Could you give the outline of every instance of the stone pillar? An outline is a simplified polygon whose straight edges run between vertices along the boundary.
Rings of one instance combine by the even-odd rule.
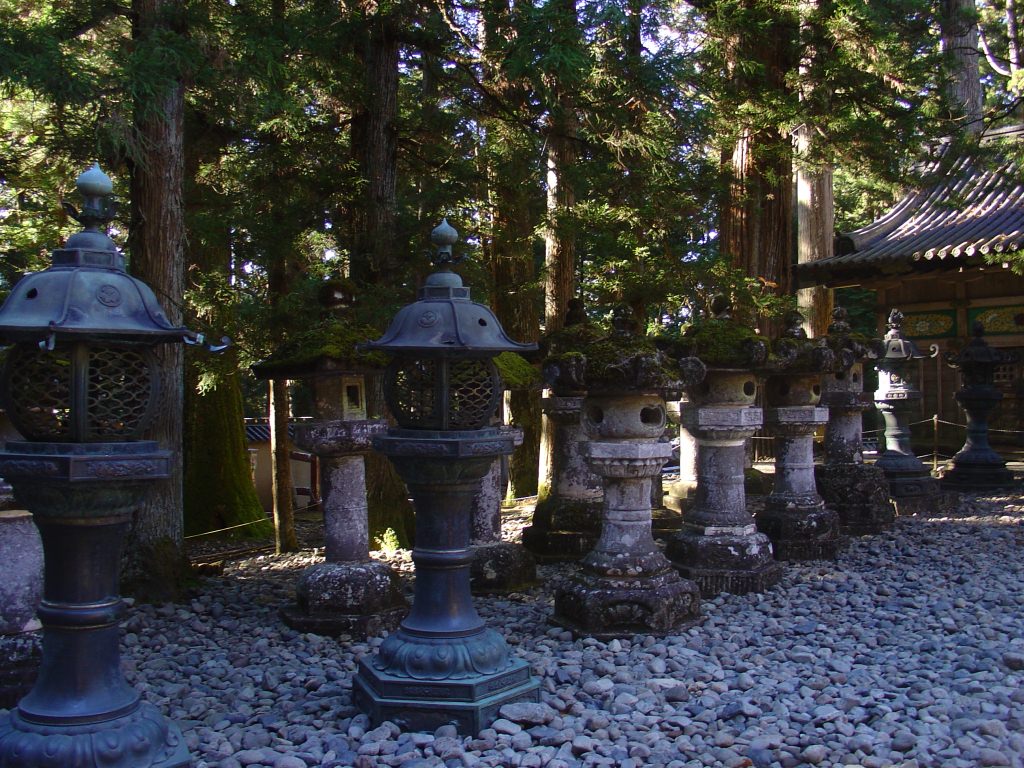
[[[507,459],[502,456],[495,459],[481,482],[480,490],[475,498],[471,524],[471,589],[474,594],[500,594],[522,590],[533,586],[537,583],[536,564],[532,555],[520,544],[503,540],[501,507],[504,496],[502,465]],[[501,430],[512,434],[516,447],[523,442],[522,429],[505,427]]]
[[[774,434],[776,459],[774,488],[767,498],[763,512],[757,517],[757,527],[771,539],[776,559],[796,561],[836,558],[839,537],[838,516],[835,511],[826,507],[815,486],[813,454],[813,438],[816,428],[828,421],[828,410],[808,404],[768,408],[767,421]]]
[[[958,353],[949,357],[949,364],[960,370],[962,386],[954,396],[967,415],[967,432],[964,446],[947,465],[941,483],[943,489],[958,490],[984,490],[1005,487],[1014,483],[1013,475],[1006,467],[1006,463],[990,446],[988,436],[988,418],[1002,399],[1002,394],[994,384],[995,367],[1015,360],[1017,355],[992,348],[983,339],[984,328],[980,322],[975,322],[972,340]]]
[[[872,406],[869,395],[863,392],[863,364],[857,361],[848,370],[824,375],[822,382],[823,389],[821,403],[829,408],[829,419],[825,432],[825,460],[815,470],[816,487],[827,505],[837,512],[842,533],[855,536],[875,534],[891,528],[895,514],[884,473],[878,466],[864,464],[862,452],[862,413]]]
[[[378,420],[338,421],[305,424],[296,431],[295,444],[317,455],[320,469],[321,504],[324,516],[325,562],[309,566],[299,578],[296,589],[296,603],[281,609],[284,622],[300,631],[334,636],[344,634],[365,638],[394,628],[405,614],[407,604],[402,596],[399,578],[388,565],[370,558],[364,460],[362,455],[370,450],[372,437],[386,431],[386,423]]]
[[[783,567],[774,560],[772,546],[767,536],[759,532],[746,505],[744,482],[745,443],[762,424],[762,409],[751,407],[757,392],[755,376],[748,371],[708,369],[707,377],[682,413],[682,424],[697,441],[697,486],[693,509],[684,514],[681,533],[668,543],[666,552],[682,575],[696,582],[705,598],[722,592],[743,593],[764,591],[779,581]]]
[[[35,680],[41,656],[41,625],[36,617],[36,611],[42,597],[43,587],[43,552],[39,535],[30,512],[18,509],[0,510],[0,560],[4,565],[4,577],[0,582],[0,708],[11,709],[30,690]]]
[[[685,398],[676,404],[678,408],[676,418],[679,429],[679,479],[670,485],[665,496],[665,506],[678,512],[684,514],[693,506],[697,484],[697,441],[685,427],[682,423],[682,412],[689,405]]]
[[[600,535],[601,519],[602,481],[589,466],[583,453],[583,447],[587,442],[581,423],[582,396],[566,396],[552,395],[542,400],[543,413],[554,423],[552,454],[552,483],[549,494],[538,502],[534,512],[532,524],[523,531],[524,546],[541,562],[552,562],[578,559],[591,550]]]
[[[580,635],[606,639],[640,634],[666,634],[699,620],[699,591],[695,584],[681,578],[654,543],[651,527],[651,478],[657,474],[671,454],[670,445],[658,441],[666,424],[664,400],[658,395],[633,393],[587,397],[584,407],[584,427],[592,438],[585,451],[591,467],[604,479],[603,521],[600,537],[594,549],[583,558],[580,572],[556,592],[554,621]]]

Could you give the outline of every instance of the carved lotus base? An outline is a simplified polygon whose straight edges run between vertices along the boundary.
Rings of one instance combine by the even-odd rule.
[[[649,577],[633,578],[608,578],[584,571],[556,593],[553,622],[569,629],[576,635],[601,639],[628,637],[635,634],[665,635],[700,622],[700,591],[694,583],[682,578],[672,569]]]
[[[553,497],[538,502],[534,512],[532,524],[523,531],[523,544],[539,563],[574,561],[580,559],[593,548],[600,536],[602,500],[588,501],[576,501]]]
[[[282,621],[297,631],[333,636],[345,634],[361,638],[378,635],[396,628],[408,611],[408,607],[401,593],[398,576],[384,563],[369,560],[362,562],[334,563],[319,563],[307,568],[300,577],[296,590],[296,604],[281,608]]]
[[[142,703],[133,713],[116,719],[87,724],[43,725],[24,720],[16,709],[0,717],[0,764],[7,768],[40,768],[45,765],[72,768],[99,766],[106,768],[185,768],[191,761],[178,726],[166,720],[152,704]]]
[[[470,567],[471,589],[474,594],[501,594],[519,591],[535,586],[538,582],[534,557],[521,545],[510,542],[496,542],[488,544],[474,545],[470,549],[473,559]]]
[[[388,719],[404,731],[433,731],[442,725],[453,724],[462,735],[474,735],[495,720],[501,707],[511,702],[539,702],[539,681],[531,678],[529,666],[521,659],[510,659],[503,670],[453,678],[415,677],[377,668],[375,661],[368,664],[366,658],[360,660],[359,668],[353,679],[353,699],[356,706],[368,715],[374,726]]]
[[[783,566],[774,560],[772,546],[767,536],[756,531],[754,525],[714,529],[689,526],[684,522],[683,531],[669,542],[665,552],[681,575],[697,584],[703,597],[708,598],[723,592],[738,594],[766,591],[780,580],[784,571]]]
[[[839,540],[839,518],[835,511],[826,507],[820,499],[815,503],[803,498],[791,499],[770,496],[766,501],[764,510],[757,518],[757,528],[772,541],[775,559],[783,561],[834,560],[837,555]]]
[[[888,484],[882,471],[873,465],[845,463],[821,465],[815,468],[816,487],[827,505],[836,511],[839,518],[841,533],[850,536],[875,535],[891,528],[895,517],[895,510],[889,496]]]

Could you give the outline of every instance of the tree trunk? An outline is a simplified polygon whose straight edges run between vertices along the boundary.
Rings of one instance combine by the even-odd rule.
[[[383,276],[391,274],[397,266],[395,220],[397,180],[397,133],[399,66],[399,45],[392,28],[395,20],[386,14],[374,13],[367,18],[368,36],[360,56],[364,81],[362,101],[352,119],[351,148],[366,187],[354,208],[350,275],[358,281],[376,283]]]
[[[943,0],[940,17],[943,49],[951,60],[949,95],[952,107],[957,111],[955,117],[961,121],[965,133],[979,133],[982,129],[983,102],[984,97],[980,79],[979,56],[979,38],[975,0]]]
[[[184,282],[183,141],[184,88],[179,79],[154,95],[142,89],[134,105],[134,123],[141,154],[131,158],[131,223],[129,241],[132,273],[153,288],[172,324],[180,324]],[[162,344],[157,349],[163,398],[147,438],[156,440],[173,454],[170,479],[149,484],[129,534],[122,565],[122,591],[144,601],[168,601],[179,597],[188,565],[183,553],[182,458],[183,349],[180,344]],[[168,0],[132,0],[133,40],[138,49],[160,46],[160,37],[174,31],[168,24],[168,16],[178,5]]]
[[[294,490],[291,473],[291,446],[288,434],[289,411],[288,404],[288,380],[275,379],[270,381],[269,394],[270,445],[273,465],[272,473],[273,512],[275,535],[275,550],[277,554],[299,550],[294,525]]]
[[[797,226],[798,234],[797,255],[798,263],[805,263],[833,256],[834,227],[833,173],[831,165],[823,164],[818,166],[801,166],[797,173]],[[796,291],[798,305],[805,318],[805,328],[812,337],[820,337],[826,334],[830,323],[833,301],[832,290],[822,285]],[[811,129],[804,125],[797,132],[798,155],[805,158],[811,148]]]

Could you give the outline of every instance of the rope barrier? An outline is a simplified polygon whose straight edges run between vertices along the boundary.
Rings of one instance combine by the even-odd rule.
[[[242,528],[260,523],[266,522],[269,518],[264,518],[223,528],[190,535],[183,538],[186,540],[193,539]],[[293,510],[293,513],[299,513],[317,507],[317,504],[310,504]]]

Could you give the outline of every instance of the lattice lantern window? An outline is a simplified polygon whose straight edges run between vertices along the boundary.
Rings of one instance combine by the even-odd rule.
[[[428,277],[419,292],[418,300],[400,309],[382,339],[365,344],[364,348],[388,352],[393,357],[385,375],[385,399],[400,428],[439,431],[480,429],[488,425],[500,402],[503,387],[492,357],[504,351],[529,352],[535,345],[519,344],[509,339],[491,310],[470,300],[470,291],[449,267],[459,260],[452,257],[452,247],[457,241],[457,232],[445,221],[432,232],[432,240],[437,247],[435,262],[440,269]]]
[[[13,424],[27,440],[49,442],[113,442],[139,439],[162,405],[155,346],[164,342],[196,341],[197,335],[169,323],[150,288],[126,273],[124,259],[104,230],[115,213],[111,180],[96,165],[78,178],[77,187],[84,200],[81,212],[66,204],[67,210],[85,229],[69,237],[65,247],[54,251],[49,269],[27,275],[16,285],[0,309],[0,337],[9,344],[0,374],[0,400]]]

